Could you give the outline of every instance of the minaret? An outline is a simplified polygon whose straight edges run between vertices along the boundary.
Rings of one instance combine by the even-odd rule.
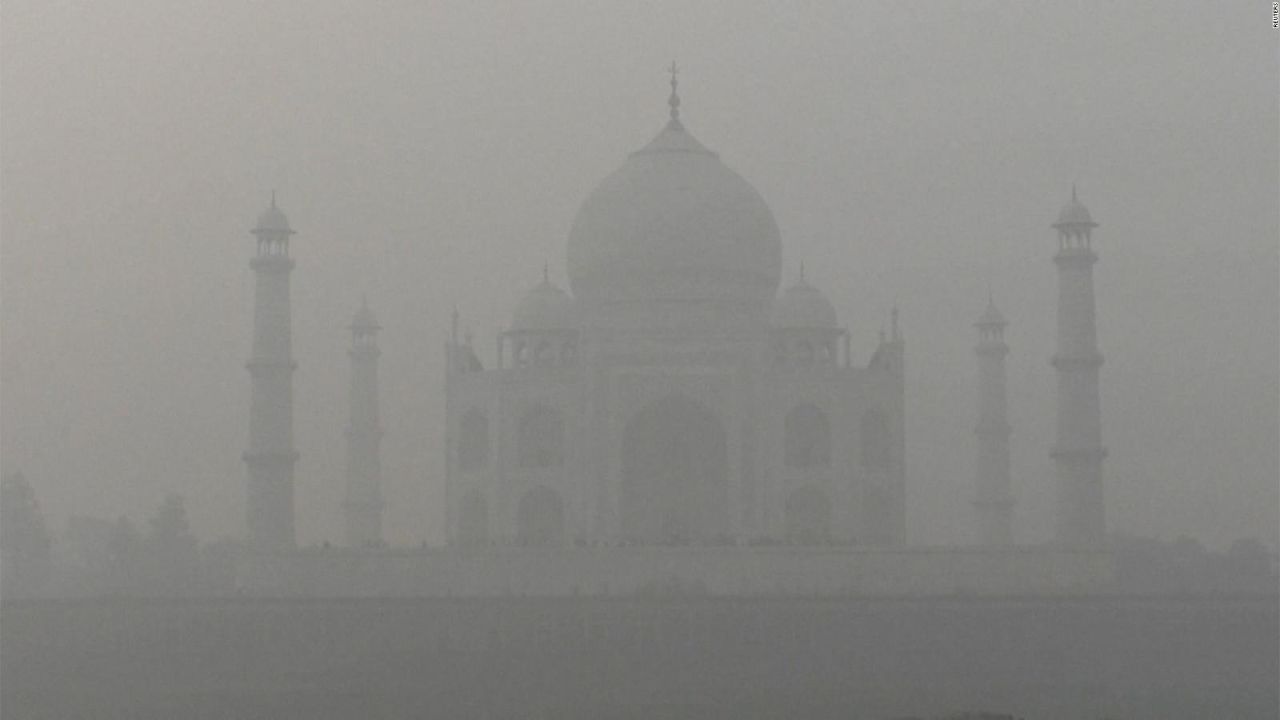
[[[977,438],[977,454],[975,466],[975,494],[973,502],[976,516],[976,541],[982,546],[1009,546],[1013,544],[1012,521],[1013,500],[1011,490],[1009,444],[1010,427],[1007,418],[1005,358],[1009,350],[1004,340],[1004,332],[1007,322],[990,297],[986,309],[974,325],[978,331],[978,342],[975,348],[978,360],[978,415],[975,430]]]
[[[379,449],[381,434],[379,423],[378,364],[379,351],[376,337],[380,327],[365,301],[351,323],[352,343],[349,353],[351,359],[350,416],[347,431],[347,482],[344,512],[346,531],[346,544],[352,548],[383,545],[382,524],[383,501],[380,488],[381,472]]]
[[[257,240],[257,253],[249,264],[255,274],[254,330],[252,355],[247,364],[251,379],[251,399],[248,449],[243,456],[248,469],[247,522],[250,545],[257,549],[287,549],[295,546],[294,511],[294,467],[298,457],[293,445],[292,374],[296,367],[291,354],[290,274],[295,264],[288,252],[290,235],[294,234],[285,215],[277,208],[273,192],[271,205],[258,219],[257,226],[251,231]]]
[[[1105,527],[1102,465],[1106,452],[1101,440],[1098,376],[1103,359],[1097,348],[1092,268],[1097,259],[1091,247],[1091,232],[1096,226],[1088,211],[1078,200],[1073,185],[1071,200],[1064,206],[1054,227],[1058,232],[1059,250],[1054,259],[1058,269],[1059,291],[1057,351],[1052,360],[1058,376],[1057,438],[1051,453],[1056,468],[1056,543],[1069,547],[1096,547],[1105,543]]]

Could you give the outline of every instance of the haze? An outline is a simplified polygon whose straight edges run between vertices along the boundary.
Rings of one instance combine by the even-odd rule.
[[[339,540],[350,317],[366,292],[382,323],[383,476],[388,538],[395,545],[442,539],[442,347],[454,302],[490,364],[495,334],[546,263],[562,285],[565,236],[584,195],[666,121],[666,65],[679,62],[685,124],[766,197],[782,230],[787,279],[802,261],[853,333],[854,357],[865,363],[891,305],[899,305],[906,341],[908,528],[910,543],[954,543],[966,538],[972,478],[974,399],[973,326],[990,288],[1010,322],[1009,390],[1019,541],[1044,540],[1051,510],[1049,446],[1053,438],[1054,220],[1074,181],[1097,222],[1097,294],[1110,528],[1166,538],[1190,534],[1217,548],[1249,535],[1275,546],[1280,525],[1277,266],[1278,124],[1275,38],[1265,4],[956,2],[899,4],[706,2],[483,4],[181,2],[7,2],[0,41],[3,268],[0,412],[4,471],[23,470],[57,531],[71,514],[145,517],[167,492],[183,493],[198,536],[242,536],[252,287],[250,227],[274,188],[295,229],[293,291],[299,542]]]

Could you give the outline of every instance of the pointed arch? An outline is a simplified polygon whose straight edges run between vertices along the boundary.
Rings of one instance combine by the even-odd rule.
[[[545,404],[539,403],[530,409],[521,416],[517,429],[517,462],[520,468],[531,469],[557,467],[563,464],[563,445],[564,437],[563,420],[559,411]]]
[[[629,419],[623,431],[621,513],[624,534],[640,542],[681,544],[696,541],[712,541],[728,531],[728,461],[727,436],[721,419],[703,405],[683,395],[671,395],[652,402]]]
[[[798,468],[829,467],[831,463],[831,433],[829,420],[824,412],[812,404],[805,403],[794,407],[787,415],[784,422],[784,462],[787,467]]]
[[[562,543],[564,532],[564,510],[563,503],[558,493],[544,486],[538,486],[525,493],[519,501],[517,511],[517,540],[521,545],[534,546],[552,546]]]

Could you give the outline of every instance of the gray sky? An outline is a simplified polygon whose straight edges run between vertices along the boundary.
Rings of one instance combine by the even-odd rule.
[[[665,122],[666,65],[679,61],[685,126],[760,190],[780,222],[789,279],[803,258],[809,279],[831,296],[863,362],[892,303],[900,304],[908,346],[908,523],[911,542],[953,542],[966,533],[972,482],[974,399],[973,327],[990,285],[1010,322],[1009,377],[1020,538],[1044,539],[1049,515],[1054,388],[1054,219],[1074,180],[1097,221],[1098,295],[1109,524],[1118,529],[1167,537],[1191,533],[1218,547],[1247,534],[1276,543],[1280,500],[1278,398],[1277,42],[1266,3],[849,3],[703,2],[379,3],[134,0],[112,3],[10,0],[0,27],[2,311],[0,410],[4,470],[23,469],[59,531],[67,514],[148,515],[167,491],[185,493],[195,530],[204,537],[242,533],[251,307],[250,228],[274,187],[298,234],[293,245],[299,535],[302,542],[339,539],[349,320],[365,291],[381,319],[386,526],[394,543],[440,537],[442,344],[455,300],[490,363],[494,334],[547,260],[562,285],[564,241],[578,206],[593,186]]]

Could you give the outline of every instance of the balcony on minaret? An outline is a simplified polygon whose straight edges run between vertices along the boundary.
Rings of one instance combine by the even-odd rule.
[[[974,325],[978,329],[979,340],[976,350],[981,354],[1007,354],[1008,348],[1004,342],[1004,331],[1008,324],[1004,317],[994,305],[993,299],[989,297],[988,305],[982,315]]]
[[[289,237],[294,234],[285,215],[276,205],[273,193],[270,207],[261,214],[255,227],[251,232],[257,239],[257,254],[253,262],[254,269],[285,269],[292,268],[293,264],[288,255]]]
[[[1095,259],[1091,250],[1091,230],[1099,225],[1092,220],[1089,210],[1079,201],[1075,186],[1073,186],[1071,200],[1061,209],[1057,221],[1051,226],[1059,231],[1059,257],[1071,258],[1072,257]]]
[[[362,300],[362,305],[353,319],[350,329],[352,333],[352,353],[373,354],[378,354],[377,339],[377,334],[381,327],[378,323],[375,316],[368,306],[367,300]]]
[[[1096,547],[1105,542],[1105,517],[1102,466],[1107,451],[1102,443],[1098,375],[1104,358],[1098,350],[1092,268],[1097,259],[1091,247],[1091,231],[1098,226],[1079,199],[1073,186],[1070,200],[1062,209],[1053,227],[1058,232],[1059,250],[1054,259],[1058,272],[1058,345],[1051,362],[1058,375],[1057,423],[1056,440],[1049,453],[1055,465],[1056,502],[1055,541],[1069,547]]]
[[[293,232],[286,217],[275,204],[273,195],[271,206],[260,215],[252,233],[257,241],[257,255],[249,262],[255,277],[252,354],[246,366],[250,374],[249,448],[243,456],[248,472],[246,512],[251,545],[260,548],[290,548],[294,546],[294,466],[299,456],[293,446],[293,393],[291,376],[296,366],[292,359],[291,343],[290,274],[294,262],[288,256],[288,241]]]

